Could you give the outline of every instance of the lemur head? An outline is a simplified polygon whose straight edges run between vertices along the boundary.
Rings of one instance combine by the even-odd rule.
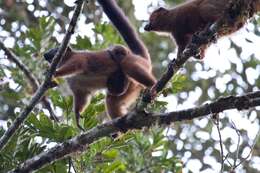
[[[126,47],[121,45],[115,45],[111,47],[110,47],[108,51],[110,52],[110,54],[115,61],[119,62],[125,58],[126,56],[130,55],[131,51]]]
[[[152,14],[150,16],[149,21],[147,25],[145,25],[144,30],[147,31],[160,31],[161,28],[160,23],[163,23],[163,20],[166,20],[162,17],[166,17],[165,16],[168,12],[168,10],[162,7],[159,8],[152,12]]]
[[[50,63],[51,63],[54,57],[58,51],[59,47],[55,47],[57,48],[53,48],[49,50],[45,53],[44,53],[43,57],[44,55],[44,59]],[[72,49],[68,46],[66,50],[65,56],[69,54],[68,53],[72,52]]]
[[[119,57],[117,56],[122,56],[123,57],[129,54],[130,52],[128,48],[124,46],[120,45],[114,45],[110,50],[112,51],[113,55]]]

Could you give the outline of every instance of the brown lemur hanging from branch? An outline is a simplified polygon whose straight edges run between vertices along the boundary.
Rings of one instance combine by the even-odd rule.
[[[149,54],[146,48],[127,18],[114,0],[98,0],[99,3],[108,17],[120,33],[129,47],[130,48],[120,45],[116,45],[109,49],[98,51],[78,51],[72,50],[69,46],[67,49],[65,55],[59,64],[54,76],[55,77],[65,77],[70,88],[73,94],[75,116],[77,125],[80,129],[84,130],[80,125],[79,121],[80,119],[80,114],[88,105],[92,95],[98,90],[103,89],[107,89],[106,106],[107,114],[113,119],[125,115],[128,111],[129,106],[135,102],[140,93],[140,91],[146,87],[151,87],[156,81],[156,80],[152,73],[152,66]],[[59,48],[53,48],[43,55],[47,61],[51,62],[58,49]]]
[[[222,17],[224,12],[227,8],[230,3],[230,0],[192,0],[181,4],[171,9],[166,9],[161,7],[154,11],[150,16],[148,24],[143,28],[147,31],[154,31],[171,33],[172,36],[175,40],[178,47],[178,55],[183,52],[185,48],[191,41],[192,35],[198,32],[203,30],[207,26],[215,22]],[[242,18],[230,25],[224,28],[217,33],[217,38],[224,36],[229,35],[235,32],[241,28],[247,21]],[[251,4],[251,15],[256,12],[260,10],[260,0],[248,0]],[[201,46],[199,55],[195,58],[203,59],[205,55],[205,51],[210,44]]]

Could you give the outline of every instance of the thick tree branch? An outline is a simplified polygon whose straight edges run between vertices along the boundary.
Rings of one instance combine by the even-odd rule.
[[[29,82],[32,87],[33,92],[35,93],[39,87],[39,83],[37,79],[30,71],[22,61],[20,61],[18,57],[10,50],[5,46],[3,42],[0,41],[0,48],[4,50],[5,54],[7,55],[7,59],[8,59],[12,62],[16,64],[19,69],[24,73]],[[51,118],[57,122],[58,122],[58,119],[54,113],[54,111],[52,110],[50,102],[48,101],[46,97],[43,97],[41,101],[42,101],[42,105],[49,111]]]
[[[7,130],[3,135],[0,140],[0,150],[4,149],[3,148],[10,139],[14,134],[20,127],[27,117],[32,110],[39,101],[43,96],[46,91],[48,90],[49,86],[52,76],[56,69],[56,67],[63,55],[69,43],[71,36],[74,32],[75,27],[77,22],[77,20],[81,12],[82,7],[84,2],[84,0],[77,0],[75,9],[67,31],[59,49],[52,62],[44,81],[37,90],[30,102],[23,110],[20,114],[14,121],[13,123]]]
[[[154,114],[156,113],[137,112],[135,111],[131,112],[125,116],[103,124],[96,127],[82,134],[55,146],[49,150],[31,158],[26,161],[17,168],[8,173],[27,173],[38,169],[57,160],[59,160],[67,156],[76,152],[82,152],[87,149],[88,145],[102,137],[110,136],[111,133],[119,132],[118,126],[124,126],[125,130],[134,129],[140,129],[144,127],[148,127],[156,124],[163,125],[178,121],[189,120],[199,117],[204,117],[210,114],[223,112],[223,111],[231,109],[237,109],[239,110],[248,109],[252,107],[260,106],[260,91],[256,91],[242,96],[232,96],[221,98],[214,102],[205,104],[201,106],[184,110],[166,113],[162,113]]]

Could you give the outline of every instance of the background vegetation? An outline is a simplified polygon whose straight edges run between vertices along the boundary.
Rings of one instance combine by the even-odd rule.
[[[205,118],[172,124],[166,127],[157,126],[139,131],[130,131],[114,140],[110,137],[103,138],[90,145],[83,154],[77,154],[54,163],[37,172],[51,172],[55,173],[72,172],[179,172],[218,172],[221,167],[220,149],[216,126],[209,116]],[[174,77],[167,90],[167,97],[161,96],[153,107],[153,111],[166,111],[197,106],[208,101],[213,101],[221,96],[234,95],[259,90],[260,84],[260,55],[257,49],[251,50],[247,49],[259,43],[259,23],[257,15],[249,24],[233,37],[221,40],[209,50],[204,61],[190,60],[179,74]],[[70,2],[35,0],[20,1],[10,0],[0,0],[0,40],[16,54],[38,80],[42,81],[48,65],[42,58],[45,51],[59,44],[63,36],[73,9]],[[30,115],[25,124],[18,131],[4,150],[0,152],[0,172],[6,172],[31,157],[55,145],[80,133],[75,124],[74,115],[72,111],[72,99],[67,92],[66,83],[58,88],[49,90],[47,96],[61,122],[57,123],[49,118],[49,112],[39,104]],[[259,119],[260,115],[259,108],[243,111],[228,111],[220,114],[220,129],[224,146],[224,152],[227,157],[225,170],[229,170],[249,154],[254,143],[254,149],[247,161],[237,168],[237,172],[260,172],[260,141],[256,139],[260,126]],[[17,66],[6,59],[4,51],[0,50],[0,79],[7,82],[0,86],[0,137],[20,111],[28,102],[34,90]],[[99,5],[92,0],[85,6],[71,44],[74,49],[81,49],[96,50],[107,47],[115,43],[124,43],[119,35],[103,15]],[[176,52],[174,44],[170,38],[143,31],[144,21],[139,19],[138,10],[141,1],[121,0],[119,3],[144,40],[151,54],[155,73],[158,78],[164,71],[168,62],[173,58]],[[104,92],[100,92],[92,100],[91,104],[84,113],[82,121],[85,128],[89,129],[107,120],[104,104]],[[166,4],[172,6],[183,1],[166,0],[149,0],[148,6],[143,6],[143,11],[151,12],[157,6]],[[212,65],[221,63],[221,67]]]

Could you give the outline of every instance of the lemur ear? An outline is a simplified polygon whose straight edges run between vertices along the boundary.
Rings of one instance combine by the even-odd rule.
[[[164,7],[160,7],[155,11],[167,11]]]
[[[153,15],[157,14],[161,14],[162,15],[168,13],[169,10],[163,7],[159,7],[159,8],[155,10],[152,14],[155,14]]]
[[[53,48],[49,50],[45,53],[44,54],[45,61],[46,59],[50,64],[52,61],[52,60],[57,52],[58,51],[58,47],[54,48]]]
[[[116,45],[112,48],[112,52],[113,52],[115,56],[120,56],[124,57],[125,56],[129,53],[127,48],[124,46],[120,45]]]

